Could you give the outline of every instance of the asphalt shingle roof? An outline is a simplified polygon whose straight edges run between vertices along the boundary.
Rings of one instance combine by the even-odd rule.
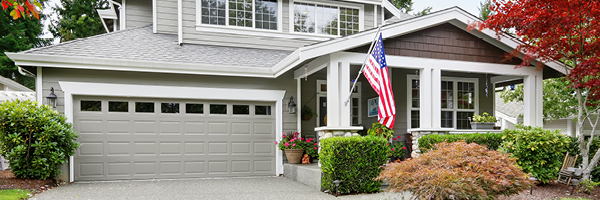
[[[496,111],[500,112],[514,118],[518,118],[519,114],[524,114],[524,110],[523,109],[524,103],[522,102],[514,102],[516,101],[504,103],[504,100],[500,97],[500,93],[497,92],[495,96],[496,107]]]
[[[142,61],[154,61],[178,63],[185,63],[206,64],[230,66],[245,67],[253,67],[270,68],[293,52],[292,51],[246,48],[220,46],[189,44],[178,45],[178,39],[176,35],[152,33],[152,26],[144,26],[138,28],[128,29],[75,40],[45,47],[30,50],[21,52],[27,54],[60,55],[65,56],[91,57],[113,59],[137,60]]]

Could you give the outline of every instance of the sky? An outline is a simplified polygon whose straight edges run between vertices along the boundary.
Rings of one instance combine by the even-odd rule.
[[[479,14],[479,8],[481,2],[485,0],[413,0],[413,12],[422,10],[427,7],[432,7],[432,12],[445,9],[450,7],[457,6],[476,16],[480,15]]]

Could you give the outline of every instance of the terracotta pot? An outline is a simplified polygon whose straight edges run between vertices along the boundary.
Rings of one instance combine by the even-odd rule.
[[[286,155],[288,162],[288,163],[293,164],[300,164],[301,162],[302,156],[304,152],[304,150],[302,149],[285,149],[284,151]]]

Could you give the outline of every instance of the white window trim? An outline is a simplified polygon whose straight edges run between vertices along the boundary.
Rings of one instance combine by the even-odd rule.
[[[358,98],[358,111],[357,116],[358,114],[358,121],[360,125],[362,121],[362,98],[361,83],[357,82],[355,89],[357,90],[357,93],[353,93],[351,94],[351,98]],[[326,92],[321,91],[321,85],[325,85],[327,84],[327,80],[317,80],[316,89],[316,99],[317,97],[316,104],[316,113],[319,114],[320,112],[320,104],[319,106],[320,97],[327,97],[327,92],[325,91]],[[316,122],[316,127],[321,127],[320,117],[317,117]],[[353,127],[352,122],[352,117],[350,117],[350,123]],[[352,113],[352,110],[350,110],[350,113]],[[352,109],[352,107],[349,108]]]
[[[252,101],[275,102],[275,110],[274,108],[276,126],[275,133],[283,133],[283,101],[286,91],[282,90],[241,89],[215,88],[191,87],[161,86],[156,86],[125,84],[96,83],[80,82],[71,82],[59,81],[59,84],[64,94],[64,112],[67,122],[73,123],[74,115],[73,100],[73,96],[82,95],[117,97],[138,97],[159,98],[192,99],[215,100],[233,100]],[[275,145],[276,175],[283,174],[283,162],[282,151]],[[74,182],[74,157],[70,155],[70,182]],[[281,134],[275,134],[275,140],[281,141]],[[211,94],[206,96],[199,96],[196,94]]]
[[[244,31],[259,31],[268,33],[272,33],[283,32],[283,23],[282,25],[283,19],[283,4],[282,0],[277,0],[278,7],[277,16],[278,14],[277,23],[277,30],[263,29],[259,29],[255,28],[255,0],[252,1],[253,6],[252,9],[252,14],[253,18],[252,21],[253,25],[252,27],[230,26],[229,23],[229,0],[225,0],[225,25],[202,24],[201,18],[202,20],[201,10],[202,6],[201,4],[201,0],[196,0],[196,23],[197,31],[199,27],[200,28],[214,28],[234,30],[237,32]]]
[[[480,106],[479,97],[479,78],[450,77],[445,77],[441,77],[441,81],[453,81],[453,101],[454,105],[455,105],[453,109],[446,109],[442,108],[441,111],[453,111],[453,127],[449,128],[445,127],[441,129],[456,130],[465,130],[463,129],[456,129],[457,119],[456,112],[474,112],[476,115],[479,111],[479,104]],[[475,86],[474,91],[475,91],[474,102],[474,109],[458,109],[457,88],[457,82],[473,82]],[[407,127],[408,131],[416,128],[411,128],[411,111],[420,111],[420,108],[412,108],[412,80],[421,78],[417,75],[410,75],[410,73],[407,77]]]
[[[358,4],[343,2],[338,1],[334,3],[330,3],[329,1],[307,0],[289,0],[289,31],[290,33],[314,36],[319,35],[338,37],[340,37],[339,24],[340,19],[338,22],[338,35],[332,35],[320,34],[316,33],[312,33],[294,32],[294,3],[304,3],[321,5],[328,6],[338,7],[342,7],[355,9],[359,9],[359,32],[364,30],[364,4]],[[317,21],[316,14],[315,16],[315,22]],[[317,25],[315,23],[315,30]]]

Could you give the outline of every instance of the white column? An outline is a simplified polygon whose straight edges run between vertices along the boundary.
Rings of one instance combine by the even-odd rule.
[[[574,131],[575,131],[574,129],[576,126],[574,121],[572,120],[574,119],[566,119],[567,121],[567,127],[566,134],[569,136],[574,136],[576,135]]]
[[[535,75],[529,75],[524,77],[523,81],[524,87],[524,100],[523,98],[524,104],[524,114],[523,123],[524,125],[535,126],[537,125],[537,119],[536,113],[537,115],[536,88],[536,79]]]
[[[508,123],[506,119],[502,118],[501,121],[501,130],[503,130],[507,129],[508,125]]]
[[[42,67],[37,67],[36,82],[36,99],[39,106],[43,105],[44,100],[43,96],[42,71]]]
[[[441,70],[439,69],[434,69],[432,70],[431,85],[432,91],[431,96],[432,94],[431,103],[431,112],[432,128],[441,128]]]
[[[426,68],[421,70],[419,83],[420,99],[420,128],[427,129],[432,128],[432,83],[431,85],[432,79],[432,72],[431,68]]]
[[[535,83],[536,87],[535,94],[535,101],[534,99],[536,110],[536,119],[535,117],[536,126],[543,127],[543,79],[543,75],[540,71],[536,76]]]
[[[351,110],[350,103],[347,104],[345,103],[350,94],[351,83],[350,78],[350,63],[346,62],[342,62],[339,66],[339,95],[340,99],[336,105],[339,106],[340,112],[339,121],[339,125],[343,127],[347,127],[351,126]],[[332,107],[332,104],[327,105]]]
[[[336,61],[330,61],[330,62],[327,68],[327,126],[332,127],[339,127],[340,110],[338,104],[340,103],[339,92],[340,85],[339,76],[339,63]]]
[[[301,91],[301,79],[296,79],[297,81],[297,95],[296,102],[297,106],[296,113],[297,123],[297,127],[298,133],[299,131],[302,137],[301,123],[302,125],[301,114],[302,110]]]

